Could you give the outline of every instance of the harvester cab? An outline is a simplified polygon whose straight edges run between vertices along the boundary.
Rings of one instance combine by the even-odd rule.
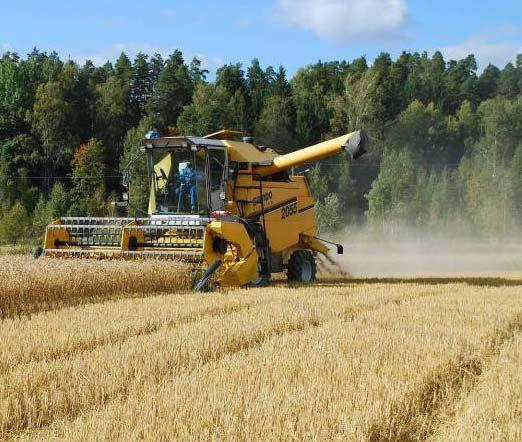
[[[221,142],[193,137],[173,137],[147,140],[142,149],[146,152],[150,185],[149,212],[150,216],[167,215],[195,215],[208,216],[211,212],[224,210],[225,192],[224,194],[225,174],[227,167],[227,149]]]
[[[195,289],[202,289],[214,272],[218,285],[226,286],[267,283],[273,273],[286,271],[288,279],[303,282],[312,282],[316,276],[316,254],[328,254],[329,247],[316,236],[315,201],[306,177],[289,174],[293,167],[328,157],[346,151],[352,159],[357,159],[367,151],[368,139],[364,131],[358,131],[281,156],[274,150],[255,145],[251,138],[240,139],[242,133],[224,130],[204,137],[162,137],[145,139],[141,149],[145,152],[150,185],[148,216],[140,218],[62,218],[47,227],[43,252],[46,256],[69,257],[80,256],[131,259],[151,257],[186,261],[208,267]]]

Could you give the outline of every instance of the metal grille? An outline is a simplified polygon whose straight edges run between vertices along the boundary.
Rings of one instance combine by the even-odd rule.
[[[206,225],[210,222],[210,218],[193,216],[163,216],[147,218],[114,218],[80,217],[65,217],[61,219],[61,223],[48,226],[49,230],[57,229],[67,231],[69,238],[66,242],[56,242],[55,247],[45,250],[45,255],[74,256],[98,256],[132,258],[140,256],[156,257],[164,259],[173,258],[193,261],[202,259],[203,244]],[[135,246],[137,250],[127,251],[121,251],[122,235],[125,229],[130,236],[135,236]]]

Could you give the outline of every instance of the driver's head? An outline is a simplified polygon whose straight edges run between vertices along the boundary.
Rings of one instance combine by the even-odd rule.
[[[186,168],[192,169],[193,167],[192,163],[191,162],[187,162],[186,164]]]

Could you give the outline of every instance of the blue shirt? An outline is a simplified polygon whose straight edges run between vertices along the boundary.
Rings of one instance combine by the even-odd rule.
[[[181,183],[192,185],[196,184],[196,174],[194,169],[190,167],[186,167],[181,171],[180,178]]]

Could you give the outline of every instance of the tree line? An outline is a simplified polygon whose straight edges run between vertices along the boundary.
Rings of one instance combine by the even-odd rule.
[[[110,201],[121,199],[121,173],[129,168],[136,197],[129,211],[132,216],[146,210],[147,186],[145,164],[135,156],[145,133],[154,127],[164,134],[204,135],[223,128],[233,128],[255,136],[256,143],[273,146],[282,154],[362,127],[371,138],[371,152],[357,163],[329,159],[297,171],[308,175],[318,202],[318,219],[322,231],[334,230],[347,224],[367,222],[378,229],[392,233],[408,226],[430,231],[448,230],[483,235],[513,235],[522,222],[522,54],[501,69],[490,64],[479,74],[474,56],[446,61],[439,51],[432,55],[404,52],[394,60],[384,52],[369,65],[364,57],[348,61],[321,61],[299,69],[290,80],[283,66],[263,68],[255,58],[247,68],[238,63],[227,64],[217,69],[214,81],[207,80],[208,73],[196,57],[188,63],[179,50],[168,56],[139,54],[132,60],[123,52],[115,62],[96,67],[90,60],[82,65],[36,49],[25,57],[7,51],[0,60],[0,243],[41,236],[47,222],[61,215],[114,215]]]

